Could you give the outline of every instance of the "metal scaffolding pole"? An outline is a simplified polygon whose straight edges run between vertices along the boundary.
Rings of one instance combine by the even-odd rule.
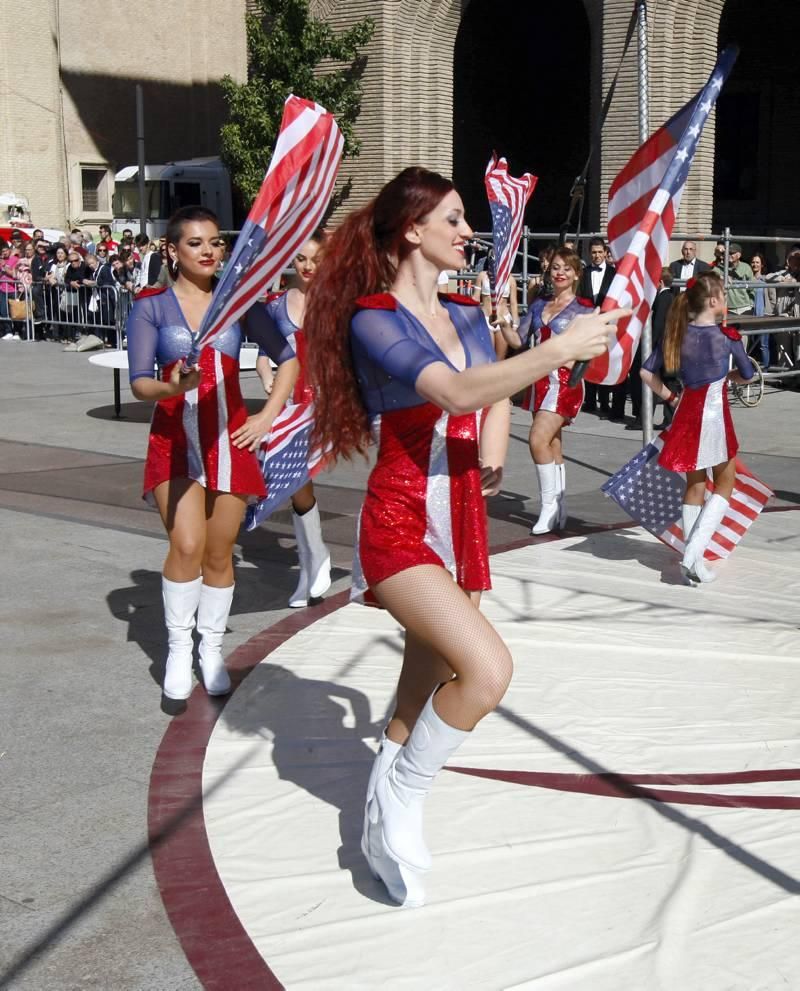
[[[639,142],[640,146],[646,142],[649,136],[649,89],[647,23],[647,9],[646,0],[637,0],[637,35],[638,69],[639,119]],[[642,393],[641,414],[644,443],[649,443],[653,438],[653,393],[643,382],[639,387],[635,383],[632,388],[641,387]],[[642,329],[640,345],[641,361],[645,361],[652,351],[652,325],[649,315]]]

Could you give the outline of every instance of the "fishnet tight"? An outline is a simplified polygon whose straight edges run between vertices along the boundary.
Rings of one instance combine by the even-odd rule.
[[[438,684],[445,683],[435,696],[434,709],[443,721],[456,728],[469,731],[499,704],[510,682],[513,666],[510,654],[500,637],[472,600],[454,581],[445,569],[432,565],[420,565],[399,573],[375,586],[373,591],[380,602],[406,630],[406,648],[398,688],[397,710],[388,730],[388,736],[396,742],[404,742],[426,700]]]

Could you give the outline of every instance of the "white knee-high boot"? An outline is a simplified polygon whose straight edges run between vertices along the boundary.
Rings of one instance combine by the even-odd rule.
[[[202,637],[199,652],[199,662],[205,688],[209,695],[225,695],[231,690],[230,678],[224,664],[222,653],[222,643],[231,607],[235,585],[224,588],[218,588],[202,584],[198,610],[197,628]]]
[[[424,904],[424,888],[419,877],[415,872],[404,870],[384,852],[381,835],[380,818],[374,823],[370,822],[370,806],[374,799],[376,785],[379,779],[386,775],[395,759],[402,749],[402,745],[391,740],[384,734],[376,757],[373,763],[368,784],[365,806],[361,848],[373,876],[384,884],[392,900],[404,907],[419,907]]]
[[[682,568],[689,579],[704,583],[714,581],[717,575],[705,564],[703,555],[710,542],[717,527],[724,516],[729,504],[727,499],[715,492],[705,503],[692,531],[691,536],[686,547],[682,564]]]
[[[163,688],[164,695],[173,700],[183,700],[188,698],[191,693],[193,684],[192,673],[193,645],[192,634],[195,624],[195,616],[200,600],[202,581],[201,577],[189,582],[175,582],[162,577],[162,595],[165,619],[168,635],[169,653],[166,661]]]
[[[559,505],[558,528],[563,529],[566,524],[568,516],[566,501],[566,486],[565,463],[556,464],[557,480],[557,500]]]
[[[541,507],[538,519],[531,530],[531,534],[540,534],[549,532],[559,526],[559,508],[557,484],[558,476],[557,467],[554,462],[547,464],[535,464],[539,483]]]
[[[368,814],[372,823],[379,823],[384,852],[402,869],[423,873],[431,868],[431,856],[423,836],[423,816],[424,802],[436,775],[469,734],[445,723],[433,708],[433,694],[426,703],[405,746],[401,750],[385,775],[377,778],[374,798]]]
[[[693,585],[698,583],[690,577],[686,564],[688,547],[691,536],[698,518],[703,508],[702,506],[688,504],[684,503],[682,506],[682,523],[684,547],[684,556],[681,563],[681,572],[685,583]]]
[[[294,608],[306,607],[309,598],[317,598],[329,589],[331,584],[330,571],[330,555],[322,537],[321,524],[317,502],[305,514],[299,515],[293,511],[292,518],[300,561],[300,576],[297,587],[289,600],[289,607]]]

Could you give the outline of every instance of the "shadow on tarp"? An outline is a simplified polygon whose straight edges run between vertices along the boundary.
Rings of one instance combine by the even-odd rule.
[[[380,738],[384,725],[383,720],[373,721],[369,699],[364,693],[348,686],[307,677],[267,661],[255,666],[247,677],[243,705],[228,705],[219,718],[239,736],[272,739],[271,759],[281,780],[290,781],[314,797],[338,810],[340,843],[337,854],[339,867],[350,872],[353,887],[370,900],[393,905],[382,885],[372,878],[360,849],[366,788],[375,752],[364,740]],[[270,796],[264,793],[262,800],[267,805]]]

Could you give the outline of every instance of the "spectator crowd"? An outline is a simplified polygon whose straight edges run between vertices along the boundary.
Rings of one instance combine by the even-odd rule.
[[[135,235],[127,227],[116,240],[109,226],[101,225],[96,239],[89,233],[76,228],[56,242],[46,240],[41,229],[35,229],[28,240],[19,229],[12,229],[9,240],[0,238],[0,340],[19,341],[25,336],[26,325],[30,320],[35,339],[56,341],[65,344],[65,350],[91,350],[95,348],[117,346],[116,320],[119,308],[126,312],[134,295],[145,287],[167,285],[170,281],[163,238],[158,244],[144,234]]]

